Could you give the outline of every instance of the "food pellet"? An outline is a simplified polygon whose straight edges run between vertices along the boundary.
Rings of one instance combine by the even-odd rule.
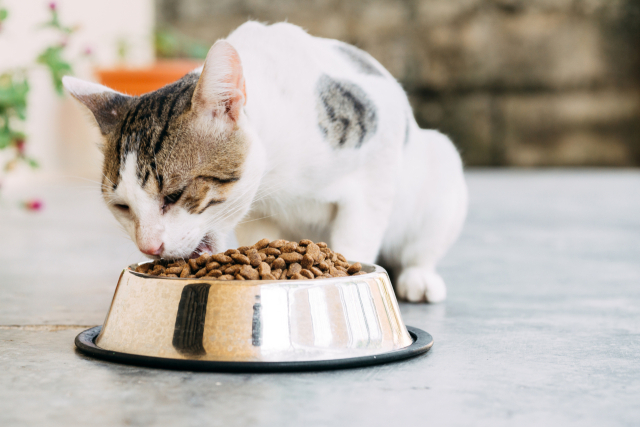
[[[271,248],[275,248],[277,249],[282,247],[285,246],[286,243],[288,243],[287,241],[282,239],[278,239],[271,242],[268,246]]]
[[[308,239],[303,239],[298,242],[292,242],[281,239],[271,241],[264,238],[252,246],[244,246],[213,255],[205,253],[194,259],[184,260],[168,260],[162,259],[140,265],[136,268],[136,272],[159,277],[230,280],[306,280],[363,275],[362,266],[358,261],[350,265],[344,256],[331,250],[324,241],[316,243]]]
[[[236,263],[241,264],[250,264],[250,262],[249,258],[245,255],[239,253],[235,253],[235,254],[230,255],[231,257]]]

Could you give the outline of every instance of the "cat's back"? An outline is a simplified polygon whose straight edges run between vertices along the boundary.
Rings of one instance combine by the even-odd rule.
[[[293,117],[308,129],[320,127],[326,138],[343,147],[360,146],[376,133],[385,131],[388,123],[406,122],[403,117],[397,117],[410,109],[405,93],[390,73],[370,55],[355,47],[339,41],[311,36],[300,27],[287,23],[266,25],[250,20],[236,29],[227,39],[238,51],[242,62],[247,88],[247,110],[250,116],[262,121],[264,132],[281,138],[282,120]],[[341,110],[347,118],[360,124],[347,131],[331,121],[336,110]]]
[[[336,40],[317,37],[312,36],[299,26],[284,22],[268,25],[253,21],[249,21],[237,28],[227,39],[239,52],[245,68],[251,74],[254,65],[266,66],[263,61],[270,61],[273,65],[286,68],[280,68],[280,73],[305,71],[312,71],[316,72],[329,71],[335,74],[348,74],[359,71],[366,75],[373,75],[380,76],[388,74],[384,68],[366,53],[354,47]]]
[[[351,45],[335,40],[312,36],[296,25],[284,22],[268,25],[250,21],[237,28],[227,39],[239,51],[246,73],[253,77],[256,72],[267,73],[271,70],[271,78],[276,74],[315,77],[320,73],[328,73],[335,77],[354,78],[365,82],[370,79],[371,83],[398,85],[396,81],[386,69],[367,53]]]

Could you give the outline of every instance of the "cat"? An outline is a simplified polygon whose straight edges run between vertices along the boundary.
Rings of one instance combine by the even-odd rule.
[[[141,96],[127,96],[103,86],[65,76],[64,87],[92,113],[101,133],[104,157],[102,194],[109,208],[143,253],[152,258],[191,258],[203,252],[216,253],[226,248],[225,237],[234,230],[240,243],[247,246],[264,237],[324,241],[351,260],[382,263],[396,273],[393,279],[399,299],[436,302],[446,299],[446,284],[436,271],[436,265],[460,234],[467,210],[467,192],[460,156],[449,138],[435,130],[419,129],[403,88],[383,66],[363,50],[339,41],[314,37],[295,25],[284,23],[269,25],[249,21],[212,46],[203,66],[170,85]]]

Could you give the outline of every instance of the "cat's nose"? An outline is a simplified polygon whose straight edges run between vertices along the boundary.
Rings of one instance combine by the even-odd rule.
[[[153,248],[155,247],[139,247],[140,251],[144,253],[145,254],[155,256],[160,256],[162,253],[164,249],[164,244],[162,243],[161,242],[160,246]]]

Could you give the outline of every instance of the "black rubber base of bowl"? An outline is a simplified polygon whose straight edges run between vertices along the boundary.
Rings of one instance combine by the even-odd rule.
[[[174,359],[123,353],[106,350],[97,346],[94,341],[100,332],[102,327],[96,326],[80,333],[75,340],[75,344],[81,352],[94,357],[114,362],[143,366],[179,370],[229,372],[278,372],[301,371],[312,371],[361,367],[397,361],[417,356],[426,352],[433,346],[433,339],[430,334],[417,328],[407,326],[408,331],[414,341],[411,345],[403,349],[376,355],[341,359],[305,361],[267,362],[238,362]]]

